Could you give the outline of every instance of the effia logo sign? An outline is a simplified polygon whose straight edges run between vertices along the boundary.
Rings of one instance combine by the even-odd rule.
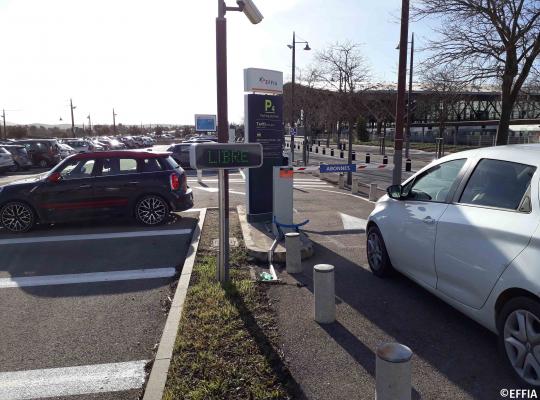
[[[283,73],[280,71],[276,71],[264,69],[248,68],[244,70],[244,92],[279,94],[283,94]]]
[[[279,83],[274,80],[265,78],[266,77],[262,76],[259,78],[259,82],[263,84],[268,86],[272,86],[277,87]]]

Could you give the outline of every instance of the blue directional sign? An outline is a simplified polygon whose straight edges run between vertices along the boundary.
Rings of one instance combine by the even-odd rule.
[[[324,165],[320,165],[320,173],[327,173],[346,172],[356,172],[356,164],[338,164],[326,165],[322,164]]]

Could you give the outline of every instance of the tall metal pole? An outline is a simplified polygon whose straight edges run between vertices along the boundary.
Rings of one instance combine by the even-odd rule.
[[[218,0],[218,17],[216,20],[216,58],[217,80],[217,97],[218,143],[228,143],[228,115],[227,92],[227,57],[226,20],[225,16],[226,10],[226,6],[224,0]],[[219,195],[219,247],[218,266],[216,274],[217,280],[222,283],[229,280],[229,189],[228,171],[220,168],[218,177]]]
[[[2,115],[3,121],[4,139],[6,139],[6,141],[8,137],[7,135],[6,124],[5,109],[1,110],[3,111]]]
[[[91,120],[91,116],[89,113],[88,117],[89,123],[89,128],[90,134],[92,137],[92,127]]]
[[[74,123],[74,112],[73,114],[74,107],[72,103],[72,99],[70,97],[70,101],[71,119],[72,125],[71,129],[73,138],[75,138]]]
[[[394,155],[393,184],[401,184],[402,172],[403,129],[404,127],[406,76],[407,50],[408,35],[409,15],[409,0],[402,0],[401,30],[400,37],[400,49],[398,71],[398,84],[396,110],[396,128],[394,140]]]
[[[411,134],[410,130],[412,111],[412,94],[413,72],[414,48],[414,33],[413,31],[411,42],[410,60],[409,75],[409,83],[407,103],[407,109],[406,132],[407,137],[406,140],[406,152],[405,156],[408,160],[410,156],[410,140]]]
[[[113,109],[113,132],[116,137],[116,124],[115,120],[116,114],[114,108]],[[142,122],[141,124],[141,130],[142,128]]]
[[[295,81],[295,43],[296,45],[295,37],[295,33],[293,30],[292,53],[292,71],[291,94],[291,101],[290,110],[291,128],[295,127],[294,126],[294,120],[295,116],[294,107],[294,103]],[[294,162],[294,155],[295,143],[294,136],[291,132],[291,146],[290,144],[291,152],[291,161]]]

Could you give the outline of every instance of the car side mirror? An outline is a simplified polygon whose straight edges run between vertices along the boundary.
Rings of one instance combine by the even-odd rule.
[[[61,181],[62,177],[60,173],[59,172],[55,172],[53,173],[47,177],[47,181],[53,183],[57,183]]]
[[[389,197],[393,199],[400,200],[402,197],[402,189],[403,189],[401,185],[392,185],[387,188],[387,193]]]

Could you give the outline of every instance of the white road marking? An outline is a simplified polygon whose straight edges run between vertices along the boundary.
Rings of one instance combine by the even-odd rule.
[[[200,212],[204,209],[200,208],[193,208],[186,210],[180,212],[186,212],[184,213],[193,212]]]
[[[339,212],[345,230],[366,230],[367,220]]]
[[[23,287],[44,286],[85,283],[106,282],[130,280],[151,279],[173,277],[176,273],[176,268],[151,268],[149,269],[126,270],[118,271],[87,273],[73,274],[49,275],[22,277],[0,278],[0,289],[7,288]]]
[[[3,239],[0,240],[0,245],[24,244],[28,244],[52,242],[77,241],[112,239],[142,237],[159,236],[180,235],[186,235],[191,233],[192,229],[176,229],[172,230],[135,231],[125,232],[116,232],[93,234],[66,235],[52,236]]]
[[[219,181],[216,179],[203,179],[203,183],[215,183]],[[246,182],[245,181],[241,179],[229,179],[229,182],[242,183]],[[198,182],[198,180],[196,179],[188,179],[188,182]]]
[[[244,171],[241,169],[240,168],[239,172],[245,182],[245,178],[246,179]]]
[[[348,196],[354,197],[361,200],[374,204],[376,203],[360,196],[352,194],[335,191],[329,190],[320,189],[316,188],[311,188],[311,190],[325,192],[338,194]]]
[[[0,373],[0,400],[25,400],[42,398],[122,391],[141,388],[144,383],[146,360],[105,364],[21,371]]]
[[[197,189],[212,193],[216,193],[220,190],[217,188],[194,187],[194,189]],[[231,190],[228,192],[232,194],[245,195],[245,194],[246,193],[237,191]]]

